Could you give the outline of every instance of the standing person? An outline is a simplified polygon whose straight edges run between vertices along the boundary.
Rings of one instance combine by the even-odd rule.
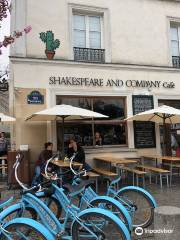
[[[7,155],[8,149],[8,143],[6,139],[5,138],[5,134],[6,133],[2,132],[0,134],[0,157],[5,156],[3,155]]]
[[[177,156],[179,154],[178,151],[178,143],[176,139],[175,133],[171,133],[171,152],[172,156]]]
[[[37,162],[36,163],[35,172],[32,182],[32,186],[38,185],[40,183],[41,179],[41,172],[43,172],[44,171],[47,160],[49,160],[53,155],[52,148],[53,150],[53,143],[51,142],[46,142],[44,145],[44,149],[40,154]]]

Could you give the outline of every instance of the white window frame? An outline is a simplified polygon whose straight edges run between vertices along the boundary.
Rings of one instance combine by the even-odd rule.
[[[85,42],[86,44],[85,48],[90,48],[90,43],[89,39],[90,41],[89,34],[89,17],[100,17],[100,26],[101,32],[100,30],[101,36],[101,38],[100,49],[104,49],[104,45],[103,42],[104,44],[103,33],[103,16],[101,15],[96,15],[88,14],[78,13],[74,12],[73,15],[73,16],[75,15],[84,16],[85,18],[85,28],[86,26],[85,30],[86,34],[85,36],[86,36]],[[75,23],[72,23],[73,28],[72,31],[72,40],[75,40],[74,39],[74,28],[73,24]],[[72,41],[73,44],[74,41],[73,41]],[[73,46],[74,48],[74,45]]]
[[[68,17],[69,23],[69,48],[69,58],[70,60],[74,60],[73,43],[73,15],[75,14],[80,15],[97,16],[101,16],[101,49],[105,49],[105,62],[110,63],[111,61],[111,37],[110,32],[111,34],[110,26],[110,22],[109,9],[105,8],[89,6],[82,5],[70,3],[68,5],[68,9],[69,19]]]
[[[180,24],[176,24],[175,22],[173,27],[173,23],[171,21],[170,27],[171,28],[169,29],[174,28],[172,27],[177,28],[178,38],[177,42],[178,42],[179,55],[178,55],[180,58]],[[172,40],[170,37],[171,45],[171,51],[172,49]],[[171,55],[172,57],[172,54]]]
[[[167,51],[168,49],[167,56],[167,61],[169,66],[173,67],[172,56],[172,52],[171,37],[171,26],[174,25],[180,26],[180,18],[172,16],[166,16],[166,20],[167,26],[166,24],[167,28],[166,29],[167,33],[166,31],[167,37],[167,44],[168,48]]]

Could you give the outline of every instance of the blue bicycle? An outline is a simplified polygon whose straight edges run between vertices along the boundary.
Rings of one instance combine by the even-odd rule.
[[[109,211],[104,209],[96,208],[89,208],[82,211],[79,207],[75,206],[72,202],[66,195],[63,189],[54,184],[52,184],[55,190],[54,194],[58,200],[66,214],[63,222],[60,222],[46,204],[41,201],[36,195],[32,194],[32,191],[39,189],[40,186],[38,186],[28,189],[17,179],[20,185],[25,189],[22,193],[22,198],[17,204],[13,205],[7,209],[7,213],[4,217],[4,221],[9,218],[17,216],[24,216],[27,214],[33,215],[35,211],[38,220],[47,228],[56,239],[85,239],[106,239],[129,240],[131,239],[130,234],[127,228],[123,222],[116,215]],[[17,178],[17,168],[19,164],[18,161],[15,170],[15,175]],[[47,182],[41,184],[41,187],[47,187]],[[75,191],[82,191],[83,186],[81,186]]]
[[[9,214],[9,208],[8,208],[0,212],[0,239],[3,240],[51,240],[55,240],[51,233],[41,224],[31,219],[25,218],[15,218],[9,221],[5,221],[6,216]],[[10,200],[0,202],[0,209],[1,209],[5,207],[11,202],[12,202],[12,198],[8,199]],[[12,206],[11,209],[13,211]]]
[[[130,214],[132,219],[132,224],[134,228],[139,226],[144,228],[149,226],[153,223],[154,213],[154,209],[158,206],[155,200],[150,193],[142,188],[134,186],[130,186],[124,187],[120,189],[117,188],[122,177],[117,177],[113,179],[108,179],[109,183],[110,183],[106,193],[104,195],[114,198],[126,208]],[[81,200],[79,204],[81,210],[84,202],[91,204],[91,206],[102,206],[98,200],[100,198],[94,190],[90,187],[88,187],[82,196]],[[61,207],[57,200],[52,196],[48,203],[50,208],[52,204],[52,206],[56,211],[57,216],[59,217],[61,212]],[[86,175],[86,172],[82,170],[81,171],[77,171],[73,169],[73,162],[75,155],[70,159],[70,167],[75,176],[79,176],[81,173]],[[51,178],[52,174],[47,173],[48,164],[53,160],[49,159],[46,166],[45,171],[47,177]],[[126,226],[128,225],[125,217],[121,215],[121,219],[125,222]],[[75,177],[73,184],[77,185],[77,177]]]

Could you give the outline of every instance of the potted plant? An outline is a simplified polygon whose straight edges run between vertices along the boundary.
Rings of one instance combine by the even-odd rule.
[[[41,32],[40,34],[40,38],[45,44],[46,42],[46,48],[45,53],[48,59],[51,59],[49,60],[53,59],[53,58],[55,54],[55,49],[56,49],[60,46],[60,42],[59,39],[54,40],[54,33],[52,31],[49,31],[45,32]]]

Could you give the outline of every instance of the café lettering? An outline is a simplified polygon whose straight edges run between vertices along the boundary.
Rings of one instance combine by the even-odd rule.
[[[175,83],[170,81],[160,81],[154,80],[156,81],[140,80],[124,80],[126,81],[119,79],[108,79],[106,80],[102,78],[98,78],[80,77],[70,77],[64,76],[66,77],[56,76],[52,76],[50,77],[49,78],[49,85],[53,85],[70,86],[75,86],[94,87],[104,87],[102,86],[111,87],[117,87],[122,88],[120,87],[137,88],[166,88],[171,89],[175,88]]]

